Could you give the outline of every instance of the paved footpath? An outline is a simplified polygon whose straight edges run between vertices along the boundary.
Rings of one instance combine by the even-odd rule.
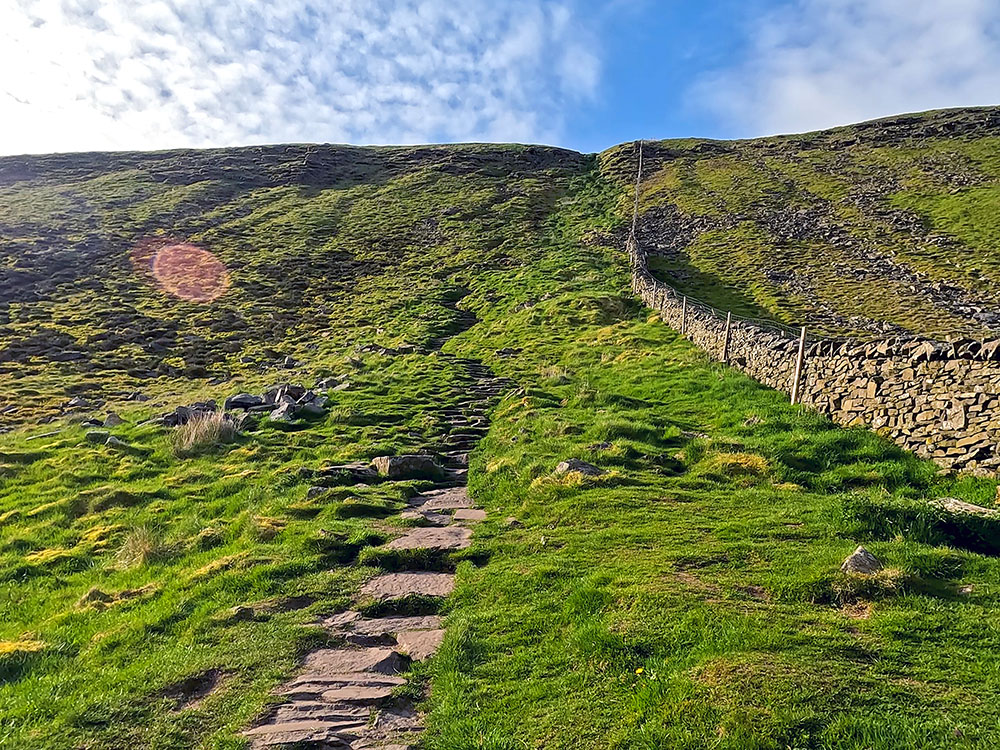
[[[441,618],[435,614],[412,615],[414,601],[423,604],[421,611],[439,611],[435,604],[449,595],[455,586],[453,573],[406,570],[379,575],[363,584],[358,600],[381,616],[368,618],[359,611],[346,611],[325,619],[322,625],[345,645],[317,650],[307,655],[299,673],[276,691],[285,699],[261,723],[245,732],[253,748],[295,747],[316,750],[405,750],[412,748],[424,726],[422,716],[408,699],[393,697],[394,690],[406,682],[401,675],[412,661],[426,660],[436,652],[444,637]],[[443,410],[449,430],[432,449],[446,468],[446,477],[437,488],[413,498],[400,517],[420,524],[385,544],[383,550],[418,551],[412,557],[443,556],[470,546],[473,525],[485,518],[486,512],[476,507],[466,492],[467,455],[488,429],[487,412],[497,396],[510,385],[479,363],[442,354],[462,366],[467,374],[457,406]]]

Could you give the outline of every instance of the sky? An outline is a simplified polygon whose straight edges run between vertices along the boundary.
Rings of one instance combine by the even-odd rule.
[[[590,152],[635,139],[686,137],[735,138],[811,130],[899,113],[957,106],[1000,104],[1000,0],[481,0],[4,0],[0,5],[0,154],[222,146],[290,142],[324,142],[366,144],[485,141],[545,143]]]

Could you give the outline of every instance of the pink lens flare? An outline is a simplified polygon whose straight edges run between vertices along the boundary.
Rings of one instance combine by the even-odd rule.
[[[224,263],[209,251],[190,243],[157,240],[140,243],[132,253],[133,261],[139,270],[151,276],[156,285],[163,291],[181,300],[204,304],[212,302],[222,296],[228,290],[230,282],[229,273]]]

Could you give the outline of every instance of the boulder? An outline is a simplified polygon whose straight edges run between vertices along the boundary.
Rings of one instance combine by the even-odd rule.
[[[241,393],[227,398],[224,404],[224,408],[228,410],[237,408],[246,409],[264,404],[264,400],[262,397],[247,393]]]
[[[293,420],[298,412],[298,407],[293,403],[281,403],[275,410],[270,413],[269,418],[273,421],[289,422]]]
[[[318,417],[325,414],[325,410],[322,405],[321,405],[311,401],[300,404],[298,407],[300,414],[307,417]]]
[[[372,465],[379,475],[391,479],[414,479],[425,478],[436,479],[444,476],[444,469],[434,461],[433,457],[426,455],[412,454],[410,455],[388,456],[381,456],[374,459]]]
[[[85,440],[90,443],[97,444],[105,444],[110,436],[109,432],[101,430],[91,430],[85,433]]]
[[[72,398],[64,404],[64,409],[87,409],[92,407],[92,404],[86,399],[78,396]]]
[[[605,473],[602,469],[579,459],[572,458],[561,462],[556,466],[555,473],[560,474],[571,472],[577,472],[586,476],[599,476]]]
[[[123,424],[124,420],[118,415],[114,412],[109,412],[106,417],[103,423],[103,426],[108,427],[114,427]]]
[[[882,569],[882,563],[871,553],[862,546],[858,546],[854,552],[844,560],[841,567],[841,571],[847,573],[856,573],[868,575],[872,575]]]

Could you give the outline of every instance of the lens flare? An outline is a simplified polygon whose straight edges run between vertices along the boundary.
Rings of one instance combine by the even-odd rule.
[[[147,273],[161,290],[182,300],[199,303],[209,303],[219,298],[228,289],[230,281],[227,267],[209,251],[189,243],[153,241],[140,244],[133,253],[133,260],[138,268]]]

